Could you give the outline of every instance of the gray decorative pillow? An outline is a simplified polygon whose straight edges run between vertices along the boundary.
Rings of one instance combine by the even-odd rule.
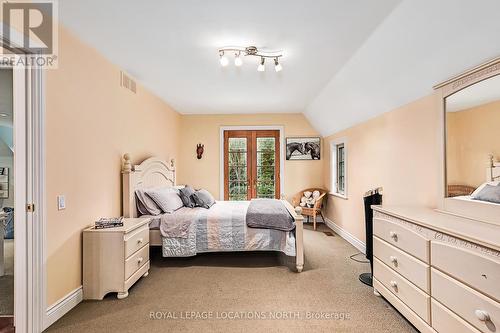
[[[208,209],[209,208],[215,204],[215,200],[214,197],[206,190],[203,189],[195,191],[192,195],[192,199],[193,197],[195,204],[196,202],[196,206],[201,207]]]
[[[180,197],[179,198],[178,190],[170,187],[161,188],[149,189],[145,191],[146,195],[150,197],[158,206],[164,213],[171,213],[182,207],[183,207],[183,203]]]
[[[193,199],[192,196],[195,192],[193,188],[191,186],[187,186],[181,189],[179,194],[182,201],[185,207],[187,207],[192,208],[196,206],[196,204]]]
[[[135,192],[137,208],[138,212],[142,214],[143,215],[153,215],[155,216],[161,214],[161,210],[157,205],[150,197],[145,194],[145,190],[141,189],[139,189],[135,191]]]
[[[500,185],[495,186],[487,184],[484,187],[481,191],[473,196],[471,197],[475,200],[478,200],[495,203],[500,204]]]

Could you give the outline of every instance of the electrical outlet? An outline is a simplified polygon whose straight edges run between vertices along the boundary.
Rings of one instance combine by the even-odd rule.
[[[65,196],[63,195],[58,195],[57,198],[58,210],[64,210],[66,207],[65,200]]]

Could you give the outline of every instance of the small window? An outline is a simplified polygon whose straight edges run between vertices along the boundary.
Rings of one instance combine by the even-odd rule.
[[[331,143],[331,176],[332,184],[331,188],[332,194],[345,198],[347,198],[347,174],[346,170],[347,170],[346,164],[347,158],[346,144],[345,140],[338,140]]]

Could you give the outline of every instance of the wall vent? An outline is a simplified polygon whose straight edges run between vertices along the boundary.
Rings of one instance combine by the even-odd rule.
[[[120,74],[120,80],[121,86],[129,90],[135,94],[136,92],[136,82],[128,75],[125,72],[121,71]]]

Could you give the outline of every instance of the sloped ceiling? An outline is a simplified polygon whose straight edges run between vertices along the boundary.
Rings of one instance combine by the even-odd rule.
[[[305,113],[311,124],[325,136],[329,135],[396,108],[431,93],[434,85],[468,69],[500,55],[499,35],[500,31],[500,1],[496,0],[404,0],[384,21],[365,42],[363,45],[332,79],[307,108]]]
[[[231,0],[198,1],[194,0],[102,1],[63,0],[59,2],[61,22],[70,30],[128,72],[178,111],[185,114],[289,112],[303,112],[321,135],[328,135],[410,102],[432,92],[433,85],[484,61],[500,55],[500,45],[497,41],[500,30],[500,0],[314,0],[239,1]],[[238,69],[231,65],[224,69],[218,65],[217,47],[233,44],[258,46],[284,50],[283,71],[276,74],[270,65],[265,73],[257,73],[257,59],[244,59],[244,66]]]

